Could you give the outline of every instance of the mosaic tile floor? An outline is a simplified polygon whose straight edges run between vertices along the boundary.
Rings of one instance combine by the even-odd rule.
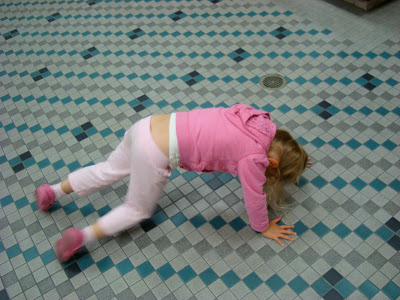
[[[53,0],[8,0],[0,2],[0,55],[1,59],[0,118],[0,299],[345,299],[398,299],[400,295],[400,162],[400,107],[400,40],[399,1],[392,1],[370,12],[364,12],[341,1],[307,0],[303,1],[153,0]],[[132,123],[149,114],[227,105],[246,103],[271,112],[273,120],[280,126],[291,130],[312,157],[313,167],[305,172],[299,185],[287,187],[288,200],[294,205],[283,218],[285,224],[295,224],[298,237],[284,248],[249,229],[238,179],[224,173],[204,174],[174,171],[155,216],[121,235],[88,245],[69,262],[61,265],[55,258],[52,245],[69,226],[84,227],[122,202],[127,188],[124,181],[87,198],[67,196],[48,213],[39,212],[33,202],[33,191],[39,184],[60,182],[71,171],[105,159]],[[286,77],[288,85],[280,90],[268,91],[257,84],[265,73],[279,73]]]

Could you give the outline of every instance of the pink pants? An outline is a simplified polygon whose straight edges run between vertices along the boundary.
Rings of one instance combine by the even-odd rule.
[[[158,201],[160,198],[167,180],[171,173],[169,165],[169,159],[162,152],[155,143],[151,135],[150,128],[150,116],[134,124],[126,133],[122,141],[110,155],[106,161],[78,170],[70,174],[68,178],[73,191],[77,193],[80,197],[84,197],[100,190],[130,175],[129,184],[125,202],[108,213],[99,219],[99,224],[105,234],[112,235],[121,231],[129,228],[143,220],[151,217]]]

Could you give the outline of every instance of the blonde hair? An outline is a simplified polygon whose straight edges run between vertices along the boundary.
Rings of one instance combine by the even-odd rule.
[[[289,206],[286,201],[283,194],[283,186],[287,184],[298,183],[301,175],[305,169],[307,164],[308,156],[306,152],[290,134],[286,130],[278,129],[272,142],[268,152],[272,151],[279,156],[279,163],[277,168],[273,168],[270,164],[267,168],[266,174],[267,181],[264,185],[264,190],[267,194],[268,204],[274,211],[281,211],[287,209]]]

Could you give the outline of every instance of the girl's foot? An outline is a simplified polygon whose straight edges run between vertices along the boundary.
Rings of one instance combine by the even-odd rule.
[[[55,202],[55,194],[52,188],[48,184],[44,184],[35,190],[34,195],[35,193],[36,202],[38,209],[42,210],[43,211],[48,211],[52,206]]]
[[[56,247],[55,247],[57,259],[61,262],[65,262],[69,260],[75,253],[75,252],[83,246],[83,234],[81,230],[74,228],[69,228],[71,229],[67,229],[62,237],[56,241]]]

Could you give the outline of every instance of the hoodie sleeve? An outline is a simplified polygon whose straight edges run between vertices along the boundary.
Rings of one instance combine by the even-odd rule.
[[[255,231],[261,232],[266,230],[269,226],[269,221],[267,207],[267,196],[263,190],[263,186],[266,181],[265,171],[268,164],[268,160],[266,156],[254,155],[249,155],[238,162],[238,175],[241,182],[245,206],[248,214],[250,225]]]

